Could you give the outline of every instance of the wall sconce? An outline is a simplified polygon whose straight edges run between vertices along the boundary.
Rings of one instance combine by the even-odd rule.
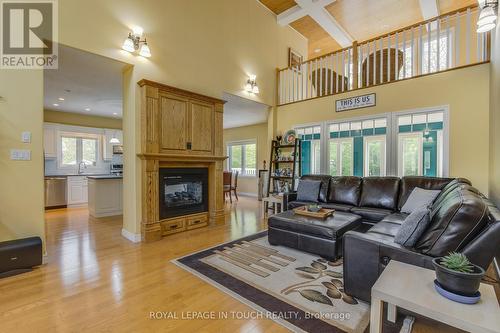
[[[129,32],[128,36],[125,40],[122,46],[122,49],[131,53],[135,52],[135,51],[139,50],[139,55],[147,58],[151,57],[151,53],[145,37],[144,40],[140,40],[143,34],[143,28],[134,28],[132,32]]]
[[[256,80],[256,75],[251,74],[249,77],[245,86],[245,90],[249,93],[259,94],[259,89]]]
[[[482,7],[477,23],[477,33],[483,33],[492,30],[496,25],[495,21],[497,20],[497,14],[495,10],[498,5],[498,0],[485,0],[484,4]]]

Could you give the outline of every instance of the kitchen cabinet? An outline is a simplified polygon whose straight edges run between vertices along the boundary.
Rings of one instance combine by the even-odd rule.
[[[113,145],[115,144],[111,144],[110,141],[113,137],[115,137],[120,141],[120,145],[124,144],[123,143],[123,133],[121,130],[109,129],[104,129],[103,140],[103,158],[105,161],[109,161],[112,159],[113,155]]]
[[[187,154],[210,155],[214,154],[213,150],[215,111],[213,104],[203,101],[167,93],[160,96],[159,121],[160,125],[159,139],[159,148],[161,153],[170,154]]]
[[[86,176],[68,176],[67,187],[67,205],[80,205],[88,203],[88,182]]]
[[[45,158],[57,158],[57,131],[54,125],[44,125],[44,154]]]
[[[123,198],[122,191],[123,193],[122,181],[122,177],[89,176],[88,181],[88,206],[90,215],[97,218],[108,216],[122,215],[123,207],[122,202]]]

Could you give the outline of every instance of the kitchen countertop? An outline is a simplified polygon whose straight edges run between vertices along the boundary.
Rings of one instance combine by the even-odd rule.
[[[105,179],[123,179],[123,176],[107,175],[96,175],[92,176],[87,176],[88,179],[98,180]]]

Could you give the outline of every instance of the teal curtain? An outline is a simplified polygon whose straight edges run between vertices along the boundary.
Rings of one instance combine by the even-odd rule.
[[[437,131],[430,131],[428,135],[424,135],[423,148],[423,172],[424,176],[435,177],[437,176]]]
[[[362,177],[363,175],[363,137],[354,137],[353,140],[353,172],[354,176],[357,176]]]
[[[310,161],[311,155],[311,142],[309,141],[301,141],[301,161],[302,175],[306,175],[311,173],[311,159]]]

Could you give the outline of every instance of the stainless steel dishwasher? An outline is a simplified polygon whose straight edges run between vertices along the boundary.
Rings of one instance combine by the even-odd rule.
[[[45,208],[65,207],[67,204],[66,190],[67,186],[67,177],[45,177]]]

